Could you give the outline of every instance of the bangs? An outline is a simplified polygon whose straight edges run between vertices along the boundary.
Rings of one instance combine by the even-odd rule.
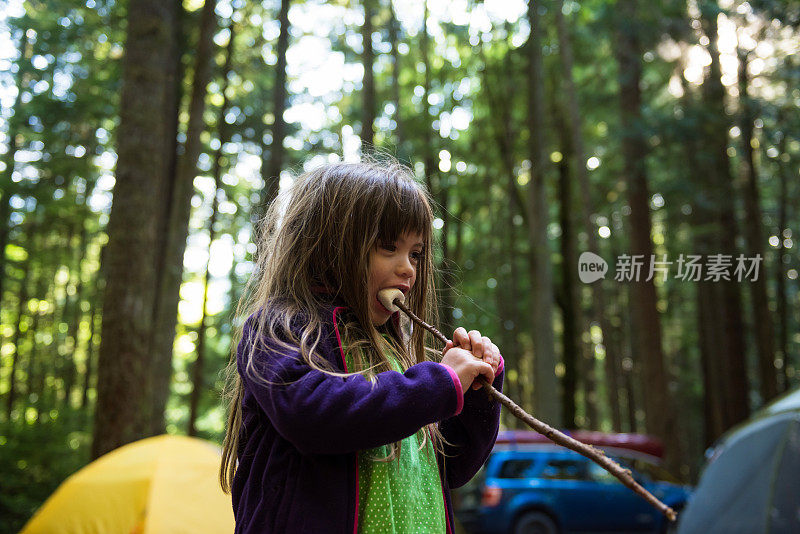
[[[416,183],[400,179],[389,179],[385,185],[391,189],[389,197],[379,216],[378,240],[382,242],[395,242],[403,233],[413,233],[420,234],[427,245],[430,238],[429,234],[432,223],[432,212],[423,192],[419,188]]]

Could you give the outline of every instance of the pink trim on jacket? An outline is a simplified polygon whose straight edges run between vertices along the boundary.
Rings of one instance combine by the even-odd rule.
[[[446,530],[447,534],[452,534],[449,519],[449,515],[446,496],[445,494],[444,481],[442,478],[441,482],[442,492],[443,502],[444,500],[445,516]]]
[[[457,400],[457,408],[455,413],[453,414],[454,416],[460,414],[463,408],[464,401],[464,397],[463,388],[460,380],[458,376],[454,370],[449,366],[445,364],[441,364],[448,372],[454,384],[456,390]]]
[[[357,534],[358,530],[359,504],[360,505],[359,499],[360,495],[359,478],[358,453],[355,453],[355,484],[356,482],[355,501],[354,526],[353,534]],[[336,315],[339,310],[348,309],[344,306],[340,306],[333,309],[333,323],[343,365],[345,372],[349,372],[347,367],[341,339],[336,318]]]
[[[333,323],[336,336],[339,348],[343,366],[346,372],[348,372],[345,357],[342,346],[342,343],[338,327],[338,323],[336,321],[336,315],[339,310],[347,309],[347,306],[340,306],[333,309]]]

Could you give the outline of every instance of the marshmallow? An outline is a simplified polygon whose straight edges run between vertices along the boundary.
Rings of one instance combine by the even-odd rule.
[[[393,288],[387,288],[389,289],[384,289],[378,292],[378,299],[387,309],[393,313],[401,310],[394,303],[394,299],[399,299],[402,304],[405,300],[403,293],[399,289]]]

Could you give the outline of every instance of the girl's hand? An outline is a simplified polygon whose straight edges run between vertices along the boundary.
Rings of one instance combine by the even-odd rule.
[[[471,384],[475,390],[482,386],[478,383],[474,383],[475,379],[480,375],[484,376],[490,384],[494,379],[494,371],[489,364],[474,357],[472,353],[467,350],[456,347],[448,346],[445,351],[441,363],[452,368],[458,376],[462,387],[462,393],[466,393]]]
[[[497,371],[501,358],[499,348],[491,342],[490,338],[481,335],[479,331],[475,330],[468,332],[461,326],[454,331],[453,342],[448,341],[443,353],[447,353],[450,348],[460,348],[471,352],[474,357],[482,360],[491,366],[493,372],[492,379],[488,380],[491,385],[493,378]],[[483,386],[477,382],[472,384],[473,389],[479,389]]]

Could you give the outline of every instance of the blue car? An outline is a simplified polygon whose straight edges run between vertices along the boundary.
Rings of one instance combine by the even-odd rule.
[[[456,517],[469,534],[556,534],[602,532],[639,532],[658,533],[669,532],[674,526],[658,511],[597,464],[572,451],[555,445],[542,443],[503,443],[499,441],[484,466],[469,484],[454,491],[454,509]],[[689,487],[681,485],[657,465],[658,458],[635,450],[600,446],[607,454],[632,472],[637,481],[660,500],[677,511],[685,505],[691,492]]]

